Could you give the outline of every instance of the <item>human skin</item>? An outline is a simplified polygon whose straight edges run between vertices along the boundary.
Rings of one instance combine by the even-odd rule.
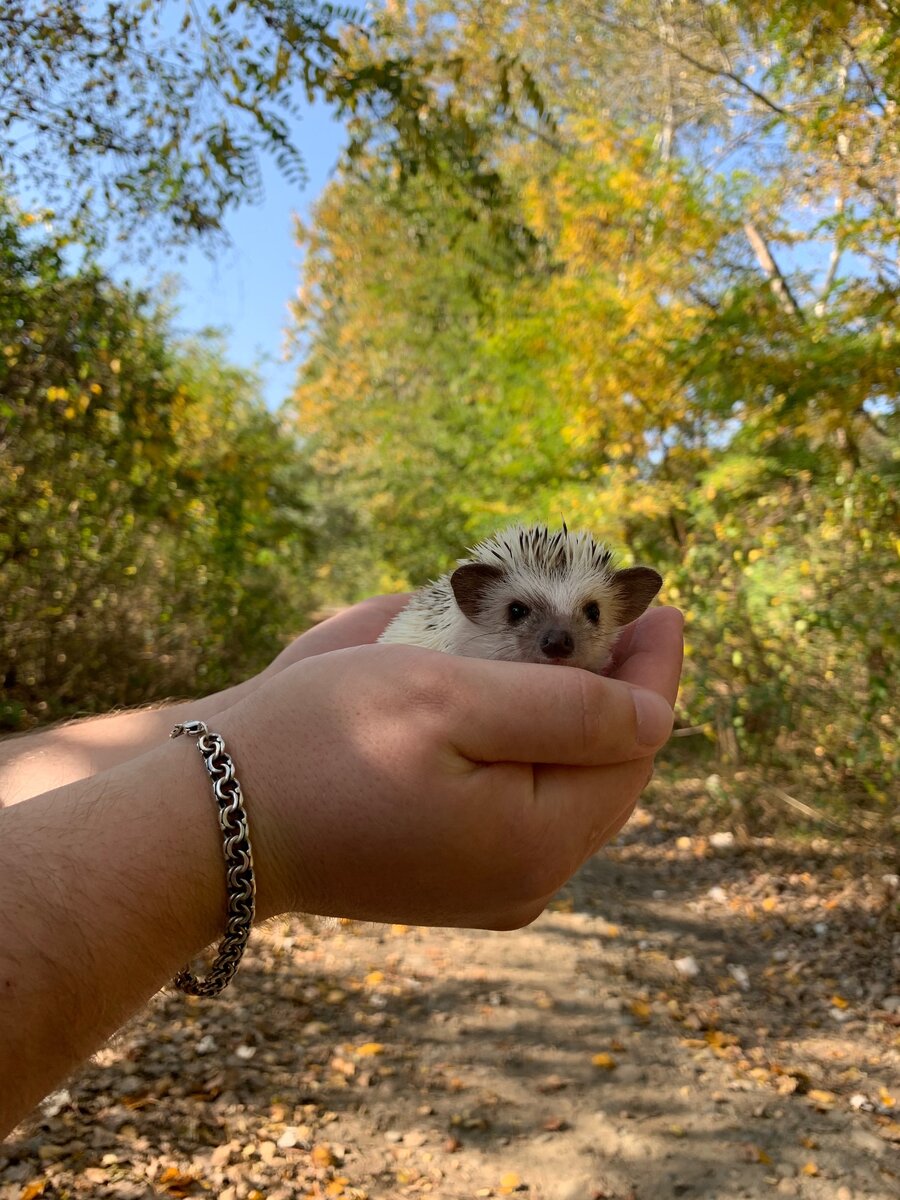
[[[393,612],[387,602],[372,602],[299,638],[268,670],[229,694],[148,714],[121,714],[94,722],[90,742],[62,741],[56,768],[52,741],[30,755],[28,738],[12,741],[6,764],[20,801],[0,811],[0,1130],[7,1131],[195,955],[222,935],[224,897],[221,842],[206,771],[192,739],[166,740],[172,723],[198,714],[224,737],[246,797],[257,882],[257,919],[297,911],[420,924],[512,929],[534,920],[560,885],[625,823],[652,770],[653,755],[669,734],[681,663],[681,616],[672,609],[654,609],[623,633],[609,679],[574,669],[458,658],[406,646],[370,645]],[[635,698],[647,706],[641,739]]]

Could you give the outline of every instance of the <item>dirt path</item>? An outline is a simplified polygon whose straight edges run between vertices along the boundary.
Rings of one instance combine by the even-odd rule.
[[[351,926],[325,929],[287,920],[257,933],[237,980],[217,1003],[164,995],[31,1124],[0,1149],[0,1200],[216,1196],[221,1200],[519,1195],[537,1200],[573,1200],[796,1196],[816,1200],[890,1200],[900,1195],[900,1001],[895,864],[821,842],[805,848],[680,836],[678,826],[644,813],[613,849],[590,863],[535,925],[513,935]]]

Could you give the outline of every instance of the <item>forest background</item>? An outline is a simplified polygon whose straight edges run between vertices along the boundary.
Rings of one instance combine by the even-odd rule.
[[[262,667],[289,636],[330,607],[431,579],[483,535],[519,519],[590,528],[629,561],[654,563],[666,577],[662,598],[686,611],[688,655],[670,769],[682,758],[708,777],[709,804],[755,822],[777,811],[888,830],[897,817],[898,392],[900,388],[900,8],[889,0],[816,3],[679,0],[392,3],[363,11],[281,0],[72,6],[31,0],[5,5],[0,22],[0,627],[0,727],[13,731],[65,717],[222,687]],[[160,241],[220,247],[224,214],[258,192],[262,155],[299,181],[304,167],[290,117],[300,99],[324,99],[345,119],[349,141],[335,176],[297,236],[306,254],[292,321],[298,382],[277,412],[264,404],[258,377],[229,363],[221,339],[176,337],[170,300],[116,285],[98,264],[104,247],[119,238],[151,258]]]

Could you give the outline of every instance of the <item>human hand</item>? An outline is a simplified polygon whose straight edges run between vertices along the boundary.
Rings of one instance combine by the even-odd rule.
[[[519,927],[535,918],[562,883],[625,823],[652,769],[652,755],[668,738],[681,661],[681,615],[675,610],[655,609],[624,633],[613,663],[615,678],[603,678],[575,669],[461,658],[406,646],[362,646],[296,661],[269,677],[252,696],[224,712],[216,725],[237,759],[252,825],[261,917],[292,909],[372,920],[497,928]],[[645,741],[639,741],[636,697],[646,710]]]
[[[256,679],[260,681],[271,678],[287,667],[303,659],[332,651],[375,642],[388,624],[410,600],[410,593],[373,596],[350,607],[323,621],[296,637]]]

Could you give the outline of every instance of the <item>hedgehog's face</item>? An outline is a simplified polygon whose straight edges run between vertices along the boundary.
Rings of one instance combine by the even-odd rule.
[[[620,571],[605,569],[594,572],[563,570],[541,572],[533,568],[510,570],[491,564],[477,562],[462,565],[451,575],[451,586],[460,609],[476,627],[469,647],[461,649],[462,654],[528,662],[575,666],[599,673],[609,662],[612,645],[620,628],[643,613],[661,585],[661,576],[651,569],[638,567]]]

